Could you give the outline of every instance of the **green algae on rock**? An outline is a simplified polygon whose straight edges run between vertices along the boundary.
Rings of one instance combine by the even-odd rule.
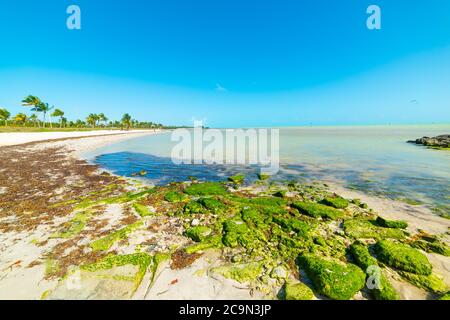
[[[135,203],[134,202],[133,207],[138,214],[142,217],[150,216],[154,214],[148,207],[140,203]]]
[[[197,214],[206,213],[207,210],[197,201],[191,200],[193,201],[188,202],[184,207],[184,213],[189,214]]]
[[[430,275],[432,271],[432,266],[425,255],[413,248],[405,244],[397,243],[387,240],[381,240],[375,246],[377,254],[379,260],[394,268],[405,271],[421,275]]]
[[[299,262],[300,266],[306,273],[313,282],[314,286],[318,292],[335,300],[347,300],[351,298],[364,287],[366,277],[364,272],[356,265],[348,263],[348,264],[332,259],[326,259],[322,257],[307,254],[299,257]]]
[[[77,213],[72,220],[65,224],[65,228],[61,231],[50,236],[50,238],[60,238],[65,239],[70,238],[80,233],[84,230],[85,227],[87,222],[91,219],[92,215],[93,214],[89,211],[84,211]]]
[[[141,226],[142,226],[143,222],[142,221],[138,221],[138,222],[129,225],[109,235],[99,239],[91,243],[91,247],[94,252],[97,251],[105,251],[109,249],[114,243],[120,240],[127,239],[129,233],[133,232],[135,230]]]
[[[346,236],[352,237],[356,239],[383,239],[387,238],[394,239],[403,239],[406,235],[404,231],[399,229],[386,228],[377,226],[376,221],[360,218],[355,218],[346,220],[343,225]]]
[[[312,290],[306,285],[303,283],[296,283],[294,284],[290,283],[286,283],[284,289],[285,292],[284,297],[285,300],[310,300],[314,298],[314,294]]]
[[[405,229],[408,227],[408,223],[404,221],[388,220],[378,216],[376,220],[376,222],[379,226],[388,228],[392,228]]]
[[[435,253],[446,256],[450,256],[450,249],[445,243],[438,241],[440,240],[435,239],[434,241],[418,240],[411,242],[410,245],[415,248],[420,249],[426,252],[431,253]]]
[[[109,255],[97,262],[92,264],[82,265],[80,269],[87,271],[94,272],[98,270],[110,269],[114,267],[123,266],[129,264],[133,265],[138,267],[138,271],[133,279],[135,284],[135,291],[140,284],[146,272],[152,261],[152,256],[145,253],[133,253],[135,254],[121,255]]]
[[[212,198],[202,198],[198,200],[198,202],[211,212],[216,214],[217,213],[223,212],[225,209],[225,205],[220,201],[216,199]]]
[[[240,283],[252,282],[257,280],[257,279],[263,271],[263,267],[261,262],[250,262],[250,263],[216,267],[211,269],[212,273],[220,274],[226,278],[232,279]]]
[[[323,204],[328,206],[333,207],[337,209],[343,209],[347,208],[349,204],[348,200],[345,199],[341,197],[326,197],[320,202]]]
[[[194,241],[196,242],[200,242],[206,239],[211,233],[212,232],[211,229],[205,226],[196,226],[189,228],[186,232],[186,236],[190,238]]]
[[[369,252],[368,248],[364,244],[354,242],[350,247],[350,252],[355,260],[356,264],[364,270],[366,270],[367,278],[372,277],[379,277],[378,279],[378,288],[374,288],[370,290],[371,294],[378,300],[399,300],[400,298],[397,293],[383,273],[380,267],[377,271],[376,267],[379,268],[377,259],[374,258]]]
[[[169,202],[178,202],[182,201],[186,199],[186,195],[182,194],[182,193],[175,191],[170,191],[165,195],[164,199]]]
[[[184,190],[185,193],[189,195],[199,196],[216,195],[224,195],[227,193],[226,189],[221,183],[213,182],[206,182],[204,183],[194,183],[192,184]]]
[[[316,218],[320,217],[333,220],[343,217],[343,213],[336,209],[322,204],[310,202],[305,202],[297,201],[291,205],[302,213],[310,216]]]
[[[399,274],[405,279],[416,286],[435,293],[445,293],[448,289],[442,278],[433,273],[429,275],[422,275],[403,271],[399,271]]]
[[[231,182],[235,184],[242,184],[244,182],[245,178],[245,176],[243,175],[234,175],[236,176],[231,176],[227,179]]]

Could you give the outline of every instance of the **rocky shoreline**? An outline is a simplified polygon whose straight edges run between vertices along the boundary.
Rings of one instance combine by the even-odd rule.
[[[408,143],[412,143],[429,147],[441,149],[450,149],[450,135],[439,135],[441,136],[431,137],[424,137],[414,140],[407,141]]]
[[[190,181],[155,187],[113,176],[86,162],[72,156],[66,141],[62,146],[56,143],[34,144],[2,148],[0,178],[2,182],[0,205],[0,298],[9,299],[278,299],[300,300],[321,299],[437,299],[450,297],[447,292],[450,282],[450,265],[448,233],[432,234],[412,227],[407,220],[389,220],[380,212],[376,212],[361,200],[338,195],[321,183],[274,182],[264,176],[249,186],[244,176],[235,176],[222,183]],[[441,226],[449,222],[443,218]]]

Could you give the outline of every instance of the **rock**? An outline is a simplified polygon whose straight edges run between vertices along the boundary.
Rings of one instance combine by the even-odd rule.
[[[299,262],[301,267],[313,282],[314,286],[318,292],[333,299],[340,300],[346,300],[350,299],[365,286],[365,273],[357,266],[351,263],[346,264],[334,259],[329,259],[309,254],[299,257]]]
[[[191,223],[191,226],[198,226],[200,222],[200,220],[198,219],[193,219]]]
[[[272,269],[271,273],[271,277],[273,278],[280,279],[284,279],[288,276],[288,272],[287,271],[284,267],[280,266],[278,266],[273,269]]]
[[[432,266],[425,255],[419,251],[405,244],[397,243],[387,240],[382,240],[376,244],[375,248],[379,260],[388,265],[396,269],[421,275],[430,275],[432,272]]]
[[[285,287],[285,300],[310,300],[314,297],[314,293],[313,292],[309,287],[302,283],[291,284],[287,283]]]
[[[409,143],[413,143],[421,145],[434,147],[443,148],[450,148],[450,135],[439,135],[441,136],[431,137],[424,137],[414,140],[406,141]]]

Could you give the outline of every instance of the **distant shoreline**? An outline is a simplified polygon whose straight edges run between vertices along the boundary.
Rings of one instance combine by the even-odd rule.
[[[163,131],[159,129],[153,130],[133,130],[129,131],[119,130],[105,130],[83,131],[76,131],[66,132],[62,131],[48,132],[16,132],[0,133],[0,147],[7,146],[21,145],[27,143],[52,141],[64,139],[71,139],[113,136],[122,136],[133,137],[137,135],[155,134]]]

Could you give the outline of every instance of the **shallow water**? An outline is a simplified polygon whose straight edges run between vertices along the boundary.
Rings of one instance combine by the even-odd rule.
[[[289,180],[337,182],[347,187],[394,199],[402,199],[411,203],[422,203],[430,205],[440,214],[448,214],[450,206],[450,151],[434,150],[405,142],[423,136],[432,136],[450,133],[450,125],[435,125],[433,126],[365,126],[343,127],[301,127],[280,129],[280,160],[282,169],[274,179]],[[256,179],[257,167],[190,165],[174,165],[170,158],[172,148],[176,143],[170,141],[171,132],[158,135],[150,135],[124,141],[98,149],[86,155],[90,160],[119,175],[129,176],[141,170],[148,171],[144,178],[156,184],[163,184],[173,181],[185,181],[192,175],[202,180],[225,180],[227,176],[243,171],[248,174],[248,180]]]

